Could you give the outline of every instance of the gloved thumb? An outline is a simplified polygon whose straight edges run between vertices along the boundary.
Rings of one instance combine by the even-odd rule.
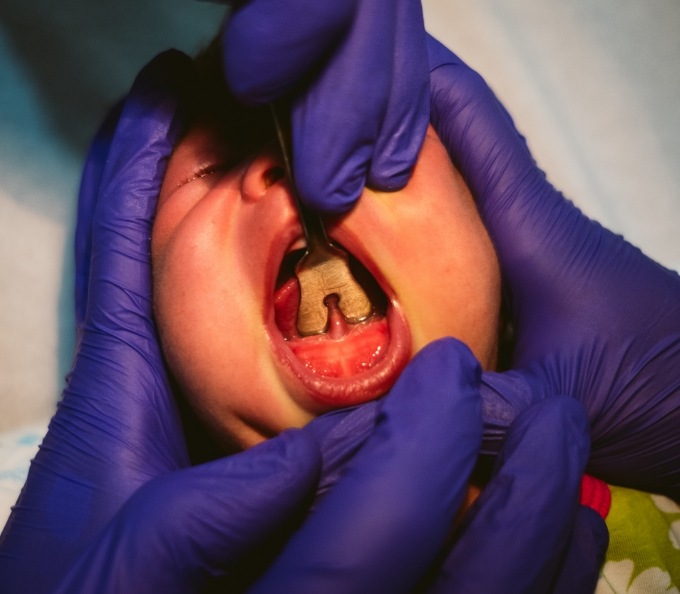
[[[236,565],[309,501],[317,481],[320,467],[320,455],[315,441],[304,432],[292,430],[244,452],[202,465],[164,475],[151,481],[139,489],[80,558],[57,592],[138,593],[183,594],[202,591],[208,579],[229,575]]]

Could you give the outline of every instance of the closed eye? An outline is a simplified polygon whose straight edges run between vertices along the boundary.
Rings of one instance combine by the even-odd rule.
[[[224,172],[230,169],[235,165],[232,161],[215,162],[211,161],[196,168],[192,173],[177,184],[177,188],[178,188],[195,180],[200,179],[218,172]]]

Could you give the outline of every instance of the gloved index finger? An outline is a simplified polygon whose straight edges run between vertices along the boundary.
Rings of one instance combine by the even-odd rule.
[[[367,182],[370,187],[384,191],[393,191],[404,187],[408,181],[420,150],[429,122],[429,73],[425,31],[420,0],[405,0],[397,3],[395,41],[392,78],[386,113],[375,147]]]
[[[183,123],[180,110],[184,104],[182,94],[193,73],[193,62],[184,54],[174,51],[162,54],[142,70],[125,101],[107,157],[96,199],[92,229],[92,250],[87,293],[88,302],[74,366],[58,413],[46,438],[59,444],[58,448],[68,451],[74,441],[93,442],[82,456],[90,456],[84,475],[98,475],[105,484],[116,483],[122,493],[158,472],[186,464],[186,447],[156,333],[152,312],[150,238],[152,221],[166,163]],[[103,499],[117,499],[108,492]],[[73,422],[79,429],[77,433],[71,430]]]
[[[601,227],[591,221],[551,185],[532,157],[525,140],[515,126],[511,117],[481,76],[436,40],[429,36],[428,47],[430,61],[431,113],[434,126],[473,193],[483,220],[494,243],[505,280],[514,298],[512,304],[514,311],[524,307],[537,318],[540,310],[547,323],[561,321],[554,308],[569,303],[574,312],[588,310],[587,297],[591,292],[583,291],[583,265],[592,267],[585,273],[593,277],[597,258],[584,257],[590,237],[594,246],[603,241],[611,241]]]
[[[240,4],[229,16],[224,27],[222,38],[225,74],[230,88],[236,97],[248,104],[263,104],[275,101],[293,90],[309,73],[310,69],[321,67],[333,47],[347,31],[351,24],[356,10],[357,0],[338,2],[311,2],[307,0],[252,0]]]
[[[358,4],[352,27],[301,96],[293,104],[293,149],[296,181],[301,198],[307,205],[318,211],[340,213],[349,210],[359,197],[365,185],[382,124],[387,112],[389,95],[393,78],[393,63],[396,39],[395,23],[398,3],[393,0],[364,0]]]
[[[235,96],[248,103],[274,102],[286,95],[294,97],[292,118],[295,178],[302,201],[314,210],[335,214],[346,212],[355,204],[367,182],[376,189],[388,191],[402,188],[408,180],[422,144],[428,122],[428,72],[422,11],[419,0],[352,0],[348,2],[311,2],[307,0],[251,0],[240,5],[226,22],[222,38],[226,78]]]

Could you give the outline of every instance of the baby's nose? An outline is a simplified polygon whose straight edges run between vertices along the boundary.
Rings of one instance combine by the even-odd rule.
[[[264,198],[271,189],[281,180],[285,177],[285,173],[283,165],[280,158],[273,147],[267,147],[254,157],[247,166],[242,182],[242,196],[247,201],[258,201]]]

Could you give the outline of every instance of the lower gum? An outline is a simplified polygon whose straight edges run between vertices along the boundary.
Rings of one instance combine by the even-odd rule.
[[[382,360],[386,353],[389,343],[389,334],[386,319],[382,318],[367,323],[363,323],[354,328],[345,336],[339,340],[333,340],[324,335],[289,341],[289,345],[295,355],[311,373],[324,377],[346,378],[358,375],[369,370]]]

